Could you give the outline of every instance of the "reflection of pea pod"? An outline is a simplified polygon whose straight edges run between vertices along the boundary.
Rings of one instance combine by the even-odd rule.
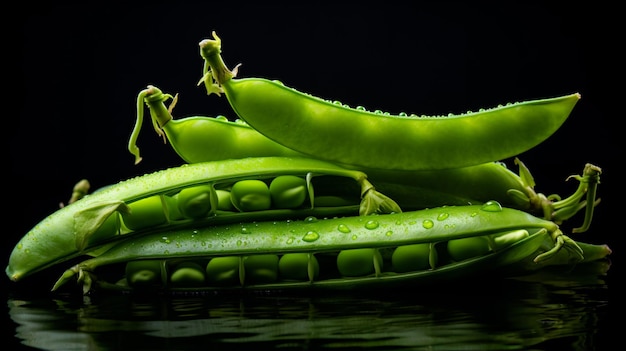
[[[18,242],[10,256],[6,272],[11,279],[16,281],[29,274],[81,254],[97,255],[107,248],[108,243],[158,228],[200,225],[204,221],[214,223],[246,222],[263,219],[302,218],[310,215],[321,216],[349,215],[401,211],[394,201],[376,191],[363,172],[348,170],[322,161],[300,158],[267,157],[225,160],[180,166],[129,179],[95,192],[60,209],[43,220],[34,227]],[[222,211],[217,208],[218,200],[215,189],[232,185],[238,180],[255,179],[272,179],[282,175],[295,175],[305,178],[308,203],[298,208],[274,208],[262,211],[242,212]],[[320,206],[315,202],[317,193],[323,193],[325,186],[316,186],[316,179],[322,179],[329,177],[350,180],[355,187],[357,203]],[[176,205],[180,190],[194,188],[194,196],[180,195],[180,200],[193,207],[192,211],[181,211]],[[206,217],[199,219],[200,211],[206,203],[201,202],[209,200]],[[184,218],[186,213],[193,218]],[[206,187],[210,193],[203,192]]]
[[[364,109],[352,108],[303,93],[288,87],[279,82],[258,78],[234,79],[236,72],[231,72],[225,65],[221,56],[221,41],[213,32],[213,39],[206,39],[200,42],[200,52],[205,61],[205,75],[204,80],[208,93],[224,93],[237,115],[262,134],[284,146],[314,157],[352,166],[390,169],[425,170],[455,168],[501,160],[521,154],[546,140],[563,124],[580,98],[578,93],[552,98],[521,102],[465,114],[434,117],[378,114]]]
[[[192,229],[161,231],[123,241],[99,256],[82,262],[67,270],[54,286],[55,290],[77,274],[86,292],[91,288],[92,280],[90,273],[98,267],[138,260],[197,260],[224,257],[239,258],[239,265],[235,259],[231,267],[240,272],[234,276],[240,285],[249,285],[246,276],[242,275],[245,258],[260,255],[284,255],[290,253],[302,253],[315,255],[317,260],[304,260],[310,264],[319,263],[319,281],[309,272],[309,279],[303,282],[275,281],[269,285],[285,287],[352,287],[362,284],[390,281],[401,281],[438,276],[445,277],[463,274],[466,267],[473,267],[478,270],[489,269],[514,263],[537,251],[544,241],[546,234],[550,238],[564,237],[556,224],[514,209],[503,208],[496,203],[488,203],[481,206],[453,206],[406,212],[363,217],[357,216],[315,220],[311,219],[294,221],[270,221],[230,225],[210,225]],[[383,260],[386,252],[402,246],[431,243],[433,250],[441,250],[431,262],[431,270],[399,273],[385,270],[382,261],[374,265],[376,270],[367,276],[355,277],[329,276],[323,261],[329,257],[333,258],[340,252],[357,249],[379,249]],[[485,255],[457,261],[445,255],[444,249],[451,240],[482,236],[493,242],[510,231],[515,238],[493,246]],[[577,246],[567,241],[563,247],[576,252]],[[520,230],[527,231],[530,235],[517,235]],[[309,265],[304,271],[313,272],[313,268]]]

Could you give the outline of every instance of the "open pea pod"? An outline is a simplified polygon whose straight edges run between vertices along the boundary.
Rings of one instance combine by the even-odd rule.
[[[104,188],[71,203],[45,218],[20,239],[10,255],[6,273],[15,282],[34,272],[80,255],[96,256],[107,249],[116,241],[159,229],[199,226],[205,223],[222,223],[247,222],[264,219],[301,218],[308,216],[366,215],[381,212],[397,212],[402,211],[393,200],[376,191],[363,172],[350,170],[322,161],[303,158],[275,157],[262,157],[214,161],[180,166],[132,178]]]
[[[567,251],[571,262],[584,261],[584,253],[576,243],[561,233],[557,225],[519,210],[501,207],[496,201],[481,205],[451,206],[399,213],[329,218],[213,225],[179,230],[160,231],[122,241],[100,255],[77,264],[66,271],[53,287],[55,291],[76,276],[85,293],[90,291],[94,283],[109,288],[125,290],[148,287],[152,290],[201,290],[255,288],[266,289],[273,288],[338,289],[372,285],[453,279],[461,275],[502,269],[533,254],[537,261],[548,262],[558,251]],[[126,265],[125,275],[119,274],[120,282],[98,281],[97,271],[113,269],[120,265]],[[540,250],[547,240],[552,240],[548,250]]]

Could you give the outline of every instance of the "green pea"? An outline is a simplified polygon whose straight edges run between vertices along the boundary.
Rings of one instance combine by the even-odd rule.
[[[125,274],[128,285],[134,288],[139,288],[141,289],[159,287],[162,283],[162,273],[163,261],[159,260],[134,260],[126,263]]]
[[[212,187],[208,185],[203,185],[183,189],[177,194],[178,208],[182,215],[187,218],[196,219],[206,217],[214,211],[217,203],[217,195]]]
[[[128,229],[135,230],[150,227],[167,223],[168,217],[165,210],[164,210],[161,196],[155,195],[137,201],[129,204],[130,211],[127,213],[122,213],[124,224]],[[168,197],[170,203],[174,205],[172,199]]]
[[[383,265],[382,256],[378,250],[369,248],[364,248],[362,249],[354,249],[342,250],[337,257],[337,268],[342,276],[353,277],[364,276],[379,272]]]
[[[211,259],[206,266],[206,274],[208,283],[215,285],[235,285],[239,283],[240,279],[239,275],[240,263],[240,258],[237,256],[227,256],[223,257],[216,257]]]
[[[434,254],[436,260],[436,250],[433,249],[431,254],[431,250],[431,244],[427,243],[422,244],[404,245],[396,248],[393,253],[391,258],[393,271],[401,273],[404,272],[417,271],[430,268],[431,262],[431,255]]]
[[[523,239],[529,236],[529,232],[524,229],[517,230],[498,235],[493,237],[494,249],[500,249],[510,245]]]
[[[280,257],[278,265],[280,277],[283,279],[303,281],[314,280],[319,276],[319,263],[317,259],[314,255],[307,253],[287,253]]]
[[[248,180],[242,180],[237,182],[232,186],[231,193],[231,201],[234,207],[243,212],[266,210],[271,208],[271,197],[268,185],[264,181],[253,179]]]
[[[190,261],[186,261],[179,264],[174,268],[170,277],[170,282],[173,287],[197,287],[205,285],[205,269],[199,264],[195,262]]]
[[[260,254],[258,255],[252,255],[244,258],[245,274],[245,280],[246,284],[262,284],[275,282],[278,278],[278,264],[279,260],[278,255],[272,254]]]
[[[315,158],[361,167],[401,170],[424,170],[457,168],[510,158],[527,151],[550,137],[564,122],[581,97],[578,93],[552,98],[514,103],[459,115],[410,117],[403,115],[381,115],[374,112],[349,107],[303,93],[276,81],[260,78],[234,78],[234,74],[226,67],[221,56],[221,40],[213,31],[213,38],[200,41],[200,52],[204,62],[205,76],[206,93],[224,93],[238,116],[259,132],[280,144]]]
[[[482,236],[471,237],[451,240],[447,244],[447,249],[451,258],[456,261],[461,261],[466,259],[485,255],[491,251],[488,238]]]
[[[217,191],[216,189],[217,201],[217,209],[219,210],[228,211],[232,211],[236,210],[231,201],[231,198],[230,191],[222,189],[218,189]]]
[[[291,175],[281,175],[272,180],[269,187],[273,207],[278,208],[296,208],[301,206],[305,201],[307,194],[307,187],[305,178]]]

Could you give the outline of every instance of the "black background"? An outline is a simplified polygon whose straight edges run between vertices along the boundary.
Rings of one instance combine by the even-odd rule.
[[[580,174],[587,161],[603,168],[599,194],[602,199],[590,231],[577,239],[610,245],[614,250],[614,266],[609,275],[618,274],[624,228],[617,209],[623,192],[618,161],[623,160],[621,93],[623,32],[617,20],[617,9],[600,5],[546,4],[508,1],[506,5],[457,2],[318,3],[314,5],[294,3],[230,2],[226,5],[214,3],[156,2],[136,4],[68,5],[57,2],[21,8],[16,14],[19,24],[6,33],[19,44],[10,56],[18,60],[18,82],[11,92],[20,96],[4,103],[13,107],[19,103],[18,115],[4,117],[8,154],[4,176],[12,195],[5,214],[11,230],[4,232],[2,257],[7,257],[17,241],[28,229],[68,200],[73,185],[81,178],[89,178],[94,189],[130,177],[183,163],[156,135],[146,122],[138,142],[145,160],[137,166],[125,147],[135,122],[136,95],[149,84],[180,95],[174,118],[199,115],[236,117],[223,97],[207,96],[203,87],[195,86],[203,70],[198,44],[215,30],[222,39],[223,58],[230,68],[241,62],[240,77],[261,77],[280,80],[285,84],[320,97],[386,111],[425,114],[459,113],[509,102],[557,96],[578,92],[583,95],[563,127],[541,145],[519,156],[534,173],[538,192],[567,194],[575,189],[576,182],[565,182],[567,175]]]

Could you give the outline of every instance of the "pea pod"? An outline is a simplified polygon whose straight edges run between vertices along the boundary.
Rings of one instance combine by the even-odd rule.
[[[225,65],[221,56],[221,40],[213,31],[213,38],[200,41],[200,52],[205,62],[203,79],[208,93],[224,94],[237,115],[262,134],[282,145],[313,157],[351,166],[403,170],[427,170],[457,168],[506,159],[520,154],[536,146],[552,135],[564,122],[581,96],[577,93],[556,97],[520,102],[464,114],[434,117],[381,114],[360,108],[352,108],[298,91],[279,82],[261,78],[235,79],[237,69],[230,71]]]
[[[504,206],[524,210],[561,223],[581,211],[585,211],[584,225],[578,230],[585,231],[588,227],[596,204],[595,191],[586,191],[594,188],[599,182],[600,167],[587,164],[582,176],[571,176],[580,182],[580,186],[575,193],[564,199],[554,193],[548,196],[534,192],[535,183],[530,172],[517,157],[514,162],[519,165],[520,175],[515,174],[500,162],[488,162],[472,166],[439,170],[393,170],[365,167],[350,167],[366,172],[369,179],[374,179],[378,188],[398,202],[403,209],[412,210],[447,205],[479,204],[491,200],[496,200]],[[163,102],[172,97],[152,85],[138,95],[137,123],[129,143],[129,149],[136,157],[137,163],[141,158],[135,143],[143,118],[143,102],[149,107],[155,131],[168,140],[177,154],[184,160],[191,163],[212,161],[221,159],[259,156],[302,155],[275,142],[259,133],[244,122],[229,122],[226,118],[190,117],[175,121]]]
[[[225,159],[251,157],[278,156],[285,157],[304,157],[305,155],[276,143],[242,123],[228,121],[225,117],[217,117],[193,116],[180,119],[173,119],[171,112],[172,105],[169,110],[163,103],[173,96],[169,94],[165,94],[158,88],[150,85],[139,93],[137,100],[137,120],[128,143],[128,149],[135,157],[136,164],[142,160],[139,149],[136,144],[143,122],[144,103],[149,108],[153,126],[158,135],[163,138],[165,143],[168,139],[175,152],[186,162],[191,163],[205,162]]]
[[[393,200],[375,190],[364,172],[345,169],[323,161],[301,158],[264,157],[226,160],[185,165],[164,170],[129,179],[95,192],[56,211],[36,225],[17,243],[10,256],[6,274],[15,282],[25,276],[54,264],[85,254],[96,256],[114,241],[141,234],[158,228],[195,226],[205,222],[225,223],[254,221],[263,219],[302,218],[310,215],[323,216],[350,215],[402,211]],[[297,208],[273,208],[269,210],[246,212],[221,211],[217,209],[218,197],[213,195],[180,196],[194,209],[182,212],[175,204],[180,191],[188,188],[207,187],[213,191],[220,186],[231,185],[241,180],[257,179],[272,179],[282,175],[296,175],[306,178],[308,205]],[[356,196],[357,203],[320,206],[315,203],[316,194],[346,192],[336,187],[332,183],[345,179],[349,181]],[[203,208],[208,211],[206,217],[198,219],[198,211]],[[332,178],[332,182],[321,182],[328,177]],[[206,205],[200,201],[210,201]]]
[[[573,262],[584,260],[583,252],[577,244],[562,233],[556,224],[514,209],[502,208],[498,203],[490,202],[484,205],[452,206],[389,214],[289,221],[266,221],[236,225],[211,225],[190,229],[160,231],[119,242],[105,253],[77,264],[64,272],[52,289],[57,290],[77,275],[84,292],[89,292],[96,278],[93,274],[99,268],[139,260],[209,260],[230,257],[232,264],[219,263],[222,268],[206,270],[223,276],[223,272],[230,271],[232,287],[271,288],[351,288],[380,284],[448,279],[472,272],[490,271],[498,267],[502,269],[533,254],[545,262],[565,248]],[[384,269],[382,262],[375,264],[375,271],[370,274],[364,271],[358,271],[363,276],[342,276],[336,271],[328,272],[330,265],[323,263],[329,259],[338,259],[338,253],[361,249],[374,250],[381,253],[379,260],[383,260],[385,250],[425,243],[443,247],[450,241],[464,238],[485,237],[490,240],[522,229],[531,234],[526,236],[514,236],[520,240],[503,241],[490,252],[482,256],[455,261],[442,254],[432,262],[432,268],[417,271],[399,272]],[[297,253],[314,255],[317,259],[300,261],[307,265],[308,278],[303,281],[293,281],[292,277],[282,280],[279,266],[280,256]],[[262,277],[269,279],[246,277],[255,268],[263,269]],[[549,251],[538,253],[539,248],[552,241]],[[209,285],[205,289],[221,289],[223,284]],[[150,274],[157,277],[160,273]]]

